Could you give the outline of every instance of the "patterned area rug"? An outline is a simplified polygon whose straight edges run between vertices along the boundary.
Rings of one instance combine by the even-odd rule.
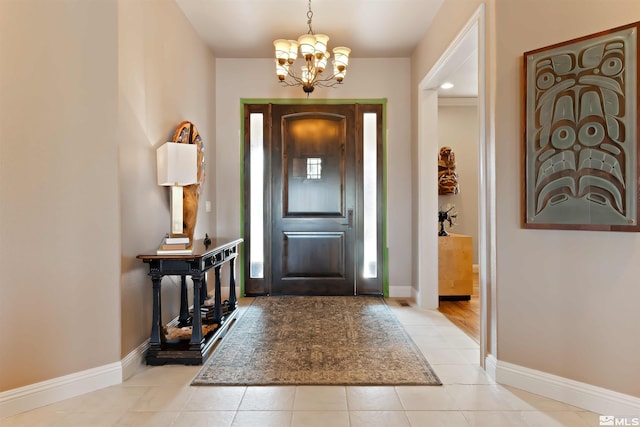
[[[437,376],[383,299],[378,297],[301,297],[297,296],[279,297],[270,296],[256,298],[215,349],[193,381],[191,385],[442,385]]]

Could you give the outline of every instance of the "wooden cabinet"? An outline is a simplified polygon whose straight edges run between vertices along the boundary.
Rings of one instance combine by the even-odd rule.
[[[472,238],[469,236],[454,234],[447,236],[438,236],[439,256],[438,262],[439,274],[439,291],[440,299],[457,300],[468,300],[473,291]]]

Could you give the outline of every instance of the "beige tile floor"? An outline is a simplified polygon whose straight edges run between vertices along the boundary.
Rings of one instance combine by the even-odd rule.
[[[346,386],[190,387],[190,382],[201,367],[194,366],[141,367],[138,373],[124,383],[1,420],[0,426],[79,426],[83,427],[110,426],[268,427],[306,427],[321,426],[325,427],[484,426],[496,427],[503,426],[599,426],[598,415],[566,404],[516,389],[495,384],[479,366],[479,346],[437,311],[427,311],[412,307],[403,307],[391,298],[389,304],[410,335],[429,361],[444,384],[440,387],[418,386],[356,387]],[[248,299],[243,299],[240,306],[246,306]]]

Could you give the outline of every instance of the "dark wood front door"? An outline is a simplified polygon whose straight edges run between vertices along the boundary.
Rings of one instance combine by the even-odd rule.
[[[355,245],[354,213],[356,202],[356,133],[354,105],[310,106],[274,105],[272,113],[272,194],[271,205],[272,219],[271,236],[272,274],[271,293],[275,295],[355,295]]]
[[[244,104],[244,173],[242,182],[244,218],[244,294],[249,296],[266,295],[383,295],[385,275],[383,257],[384,239],[383,146],[383,106],[379,103],[351,103],[340,104],[324,103],[292,104],[250,103]]]

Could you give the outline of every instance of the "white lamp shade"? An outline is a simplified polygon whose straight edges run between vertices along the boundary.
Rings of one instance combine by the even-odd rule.
[[[280,81],[283,81],[286,77],[288,73],[289,64],[287,63],[286,63],[282,65],[277,61],[279,60],[275,60],[276,66],[276,73]]]
[[[315,51],[315,45],[316,39],[314,35],[310,34],[305,34],[298,38],[299,47],[301,55],[305,58],[310,58],[314,55]]]
[[[177,185],[182,186],[197,183],[197,145],[181,143],[167,142],[157,149],[157,175],[158,185],[165,186]]]
[[[334,57],[334,63],[339,71],[343,71],[347,67],[349,58],[349,54],[351,53],[351,49],[344,47],[337,47],[333,49]]]
[[[327,47],[329,39],[329,36],[328,36],[324,34],[315,34],[315,44],[314,46],[315,50],[315,54],[317,58],[322,58],[325,54],[327,51]]]
[[[290,46],[290,41],[283,39],[278,39],[273,42],[275,49],[275,56],[281,65],[288,62]]]
[[[290,65],[294,63],[297,58],[298,52],[298,42],[295,40],[288,40],[289,42],[289,51],[288,62]]]

